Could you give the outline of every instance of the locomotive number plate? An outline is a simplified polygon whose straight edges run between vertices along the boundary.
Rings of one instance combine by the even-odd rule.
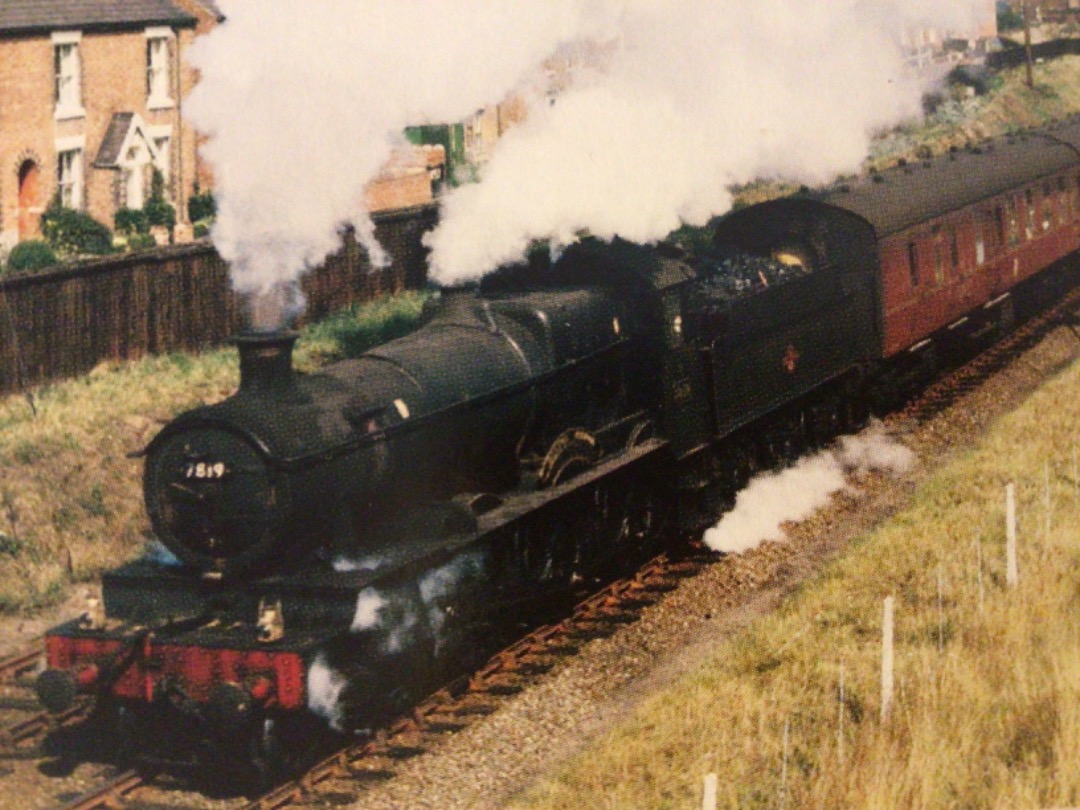
[[[198,462],[190,462],[185,465],[183,473],[185,479],[190,480],[214,480],[224,478],[228,472],[228,468],[224,462],[209,462],[202,461]]]

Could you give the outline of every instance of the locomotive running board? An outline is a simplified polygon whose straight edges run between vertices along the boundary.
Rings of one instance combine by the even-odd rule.
[[[621,453],[615,455],[563,483],[547,488],[524,493],[512,493],[504,499],[504,504],[478,516],[477,536],[481,536],[500,529],[518,519],[565,497],[576,491],[589,486],[621,469],[629,467],[659,452],[668,446],[668,441],[661,439],[649,439]]]

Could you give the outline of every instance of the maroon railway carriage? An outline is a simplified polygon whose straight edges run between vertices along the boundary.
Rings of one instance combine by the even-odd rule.
[[[1080,123],[1072,122],[1032,133],[995,140],[979,147],[957,150],[931,160],[903,165],[827,193],[823,201],[863,217],[874,229],[878,240],[883,358],[929,346],[928,340],[951,333],[970,335],[995,324],[1007,325],[1013,318],[1012,293],[1017,286],[1080,249]]]

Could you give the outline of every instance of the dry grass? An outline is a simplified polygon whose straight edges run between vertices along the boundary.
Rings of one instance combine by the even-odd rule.
[[[150,535],[141,499],[142,462],[128,455],[143,448],[163,424],[186,409],[225,398],[235,390],[238,374],[235,349],[224,349],[197,355],[175,354],[132,362],[103,364],[84,378],[56,383],[33,392],[31,397],[16,395],[0,399],[0,612],[28,612],[64,600],[71,584],[92,581],[104,570],[141,553]],[[408,292],[391,300],[375,302],[306,329],[297,353],[297,367],[309,370],[332,358],[354,354],[415,324],[426,296]]]
[[[1048,808],[1080,805],[1080,492],[1077,470],[1080,362],[1037,392],[1019,411],[1001,420],[979,446],[932,477],[907,509],[866,538],[770,616],[717,650],[711,662],[676,688],[647,702],[624,724],[559,773],[516,801],[514,808],[700,808],[703,774],[719,773],[721,808]],[[880,722],[880,641],[883,596],[896,595],[897,697],[890,722]],[[1020,520],[1020,586],[1010,591],[1005,584],[1004,488],[1009,480],[1017,483]],[[981,601],[976,541],[980,538],[983,556]],[[1051,526],[1047,532],[1046,473],[1049,469]],[[841,667],[845,684],[842,733],[839,688]],[[938,571],[944,584],[939,606]],[[784,727],[789,729],[785,758]]]

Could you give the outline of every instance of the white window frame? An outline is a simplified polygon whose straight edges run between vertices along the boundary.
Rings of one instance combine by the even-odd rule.
[[[165,183],[165,191],[167,199],[171,202],[173,201],[172,177],[171,172],[173,141],[173,128],[170,124],[160,126],[146,127],[146,135],[152,144],[156,153],[153,158],[154,166],[162,173]],[[160,141],[166,141],[166,147],[162,151]]]
[[[82,96],[81,31],[61,31],[51,34],[52,49],[54,64],[54,85],[56,89],[56,95],[54,116],[56,120],[63,120],[86,117]],[[67,59],[62,55],[65,51],[69,55]]]
[[[170,57],[170,42],[175,40],[175,32],[170,28],[161,26],[145,28],[147,61],[146,67],[147,79],[147,107],[152,110],[173,108],[176,102],[171,98],[173,78],[173,66]],[[155,53],[161,61],[155,65]],[[156,52],[154,46],[159,46]]]
[[[76,210],[84,210],[85,204],[84,194],[85,136],[77,136],[57,140],[55,144],[57,159],[57,187],[59,200],[62,206]]]

